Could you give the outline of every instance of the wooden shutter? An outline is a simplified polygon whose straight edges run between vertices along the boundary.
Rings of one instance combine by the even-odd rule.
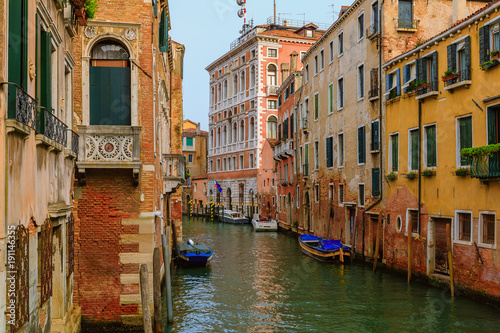
[[[293,140],[294,132],[294,114],[291,114],[290,119],[290,138],[292,138]]]
[[[462,68],[462,71],[465,70],[465,73],[462,73],[462,77],[463,77],[467,80],[471,80],[471,39],[468,35],[465,39],[465,44],[464,48],[465,56],[465,68]]]
[[[429,167],[435,167],[437,164],[437,154],[436,149],[437,151],[436,140],[436,126],[430,126],[426,128],[427,146],[427,161],[426,166]]]
[[[403,65],[403,84],[406,84],[409,80],[409,74],[410,72],[409,65],[405,65],[404,67]]]
[[[378,68],[372,68],[370,72],[370,83],[371,91],[373,92],[377,91],[378,85]],[[370,97],[376,97],[371,94],[370,93]]]
[[[285,119],[283,123],[283,136],[284,138],[288,138],[289,137],[288,132],[288,124],[289,120],[287,119]]]
[[[447,69],[450,70],[455,70],[457,69],[456,60],[456,53],[457,45],[455,44],[451,44],[447,46]]]
[[[371,135],[372,142],[371,146],[371,150],[379,150],[379,121],[374,121],[376,122],[372,122]]]
[[[490,46],[489,37],[489,25],[485,25],[479,29],[479,52],[480,64],[481,64],[489,60],[489,44]]]
[[[418,130],[415,130],[411,132],[411,159],[412,157],[411,164],[411,169],[413,170],[417,170],[419,166],[419,135]]]
[[[463,148],[472,148],[472,117],[460,118],[459,122],[460,148],[459,153]],[[460,156],[460,162],[461,166],[470,165],[472,164],[472,159],[469,157],[464,157]]]
[[[316,94],[315,97],[315,119],[318,119],[319,115],[319,94]]]
[[[278,126],[278,139],[281,139],[282,138],[281,131],[281,122]]]
[[[40,77],[41,75],[40,84],[41,86],[40,105],[48,109],[48,110],[52,110],[51,100],[52,96],[51,89],[52,85],[51,75],[52,77],[51,64],[51,33],[42,30],[41,35],[41,64]]]
[[[372,168],[372,196],[379,196],[381,191],[380,190],[380,168]]]
[[[326,140],[326,149],[327,163],[327,167],[333,167],[333,158],[332,153],[333,139],[332,137],[328,137]]]
[[[424,75],[424,68],[423,64],[424,62],[422,58],[418,58],[417,60],[416,58],[416,67],[417,85],[418,85],[425,80]]]
[[[398,152],[398,148],[399,150],[398,143],[399,135],[394,135],[391,137],[392,143],[392,153],[391,151],[392,157],[392,171],[398,171],[398,164],[399,162],[398,157],[399,159]]]
[[[333,85],[332,83],[329,87],[329,100],[330,106],[328,107],[330,107],[329,111],[332,112],[333,112]]]
[[[401,79],[400,70],[399,67],[396,71],[396,82],[397,92],[397,96],[400,96],[401,94]]]
[[[439,85],[438,78],[438,54],[439,53],[435,52],[432,55],[432,60],[431,64],[432,64],[431,72],[432,78],[431,76],[432,84],[432,91],[438,91],[438,83]]]
[[[499,133],[500,131],[500,108],[489,107],[488,110],[487,114],[488,118],[488,145],[493,144],[500,143]]]
[[[365,163],[366,157],[366,150],[365,145],[366,147],[365,136],[365,126],[358,128],[358,163]]]
[[[157,10],[158,4],[158,0],[152,0],[153,4],[152,8],[153,10],[153,17],[156,18],[157,18],[157,16],[158,8]]]
[[[161,14],[161,18],[159,30],[159,42],[160,52],[168,53],[168,31],[169,25],[166,8],[164,8]]]

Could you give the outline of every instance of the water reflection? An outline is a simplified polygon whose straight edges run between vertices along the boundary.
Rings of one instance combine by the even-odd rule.
[[[320,263],[302,254],[295,238],[279,233],[254,233],[250,226],[238,226],[207,222],[196,220],[184,222],[183,231],[187,238],[209,245],[215,251],[210,267],[193,269],[175,268],[172,273],[175,324],[168,328],[170,332],[308,332],[312,331],[331,332],[341,330],[348,332],[415,332],[451,332],[496,331],[500,324],[500,319],[496,310],[462,298],[451,300],[446,290],[436,289],[414,283],[409,287],[405,279],[378,272],[374,274],[369,267],[362,265],[336,265]]]

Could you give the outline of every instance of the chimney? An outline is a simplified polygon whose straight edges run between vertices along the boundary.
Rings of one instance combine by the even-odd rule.
[[[467,11],[466,0],[453,0],[453,22],[463,19],[468,16],[467,15]]]
[[[290,72],[293,73],[297,71],[297,67],[298,53],[296,51],[292,51],[294,52],[290,55]]]
[[[282,78],[282,82],[283,82],[288,78],[289,74],[289,72],[290,64],[286,63],[282,63],[281,66]]]
[[[196,134],[199,135],[200,133],[200,123],[197,123],[196,128]]]

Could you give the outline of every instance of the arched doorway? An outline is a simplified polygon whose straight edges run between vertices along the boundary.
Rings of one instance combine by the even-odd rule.
[[[311,226],[310,211],[310,201],[309,192],[306,192],[304,198],[304,231],[307,232],[309,231]]]

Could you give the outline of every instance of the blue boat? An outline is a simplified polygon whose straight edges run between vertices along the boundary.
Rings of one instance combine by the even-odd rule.
[[[330,239],[323,239],[322,237],[306,234],[304,234],[299,237],[299,243],[303,252],[307,255],[317,260],[324,262],[344,262],[346,257],[350,257],[350,247],[342,244],[340,240]]]
[[[180,263],[185,266],[206,266],[210,260],[213,254],[213,252],[211,248],[204,244],[195,244],[190,238],[187,244],[182,244],[178,245],[178,258]]]

